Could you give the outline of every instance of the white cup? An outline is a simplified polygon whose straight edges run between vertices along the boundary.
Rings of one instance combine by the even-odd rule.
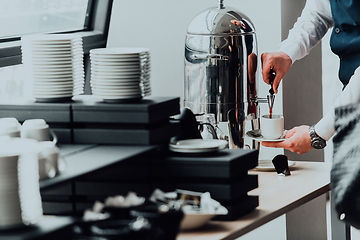
[[[260,124],[261,131],[261,135],[266,139],[278,139],[283,135],[284,129],[284,120],[283,115],[281,115],[273,114],[271,118],[269,114],[261,116],[261,126]]]
[[[50,135],[51,137],[52,135],[52,141],[55,145],[57,142],[57,138],[55,134],[50,128],[48,124],[46,123],[44,119],[27,119],[23,124],[21,128],[21,137],[24,138],[29,138],[34,139],[40,142],[43,141],[51,141]]]
[[[20,137],[20,133],[21,125],[16,118],[11,117],[7,117],[5,118],[0,118],[0,136],[19,137]]]
[[[56,177],[54,176],[60,171],[61,167],[60,165],[59,167],[59,149],[53,142],[47,141],[41,141],[43,142],[39,142],[40,153],[39,154],[39,174],[40,180]]]
[[[39,179],[40,181],[46,179],[52,178],[55,177],[56,173],[56,169],[54,167],[45,157],[39,156],[39,161],[38,159],[39,165]]]

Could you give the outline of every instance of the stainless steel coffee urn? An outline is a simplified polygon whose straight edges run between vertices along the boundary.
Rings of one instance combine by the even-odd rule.
[[[259,108],[257,70],[258,61],[256,32],[252,21],[244,14],[233,8],[225,7],[223,1],[219,0],[219,6],[206,9],[195,17],[188,26],[185,44],[185,80],[184,105],[192,110],[198,117],[200,122],[209,123],[205,127],[211,124],[216,131],[216,138],[229,140],[229,148],[235,148],[254,147],[255,142],[250,146],[244,140],[245,127],[250,126],[251,130],[259,129]],[[203,129],[203,138],[215,138],[213,134],[205,135],[207,129]]]

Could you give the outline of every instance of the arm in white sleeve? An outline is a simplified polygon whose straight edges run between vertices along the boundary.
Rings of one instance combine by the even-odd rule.
[[[360,66],[355,71],[354,75],[351,78],[348,84],[344,90],[336,99],[330,112],[329,112],[316,124],[315,129],[316,133],[325,140],[329,140],[333,136],[335,132],[335,108],[337,107],[344,106],[349,104],[360,103]]]
[[[333,26],[333,22],[331,13],[330,2],[329,0],[307,0],[306,4],[303,10],[301,16],[297,20],[293,28],[289,32],[288,38],[281,43],[278,51],[286,53],[292,60],[293,63],[307,55],[314,46],[319,42],[329,29]]]

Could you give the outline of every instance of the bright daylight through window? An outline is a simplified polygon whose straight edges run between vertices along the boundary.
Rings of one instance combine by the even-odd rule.
[[[19,36],[27,34],[42,32],[59,32],[79,30],[83,30],[84,28],[88,5],[88,0],[0,0],[0,38],[5,38]]]
[[[6,42],[10,41],[25,35],[39,33],[50,33],[76,31],[86,30],[86,23],[88,16],[88,12],[91,0],[0,0],[0,39]],[[0,68],[0,101],[4,102],[9,101],[11,102],[15,100],[21,99],[25,91],[29,90],[27,87],[28,82],[23,74],[23,69],[22,64],[16,63],[16,65],[6,64],[0,66],[8,66]],[[0,56],[3,62],[10,62],[4,55],[8,54],[7,52],[13,50],[6,50],[5,48],[1,48]],[[18,53],[16,52],[9,55]]]

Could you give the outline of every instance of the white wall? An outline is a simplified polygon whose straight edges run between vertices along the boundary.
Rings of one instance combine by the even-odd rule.
[[[207,8],[218,5],[218,1],[214,0],[190,0],[174,1],[156,0],[152,1],[146,0],[135,0],[127,1],[115,0],[111,20],[108,44],[108,47],[113,47],[134,46],[150,48],[152,65],[151,80],[154,96],[176,96],[183,97],[184,48],[186,32],[189,23],[198,13]],[[256,29],[258,37],[259,53],[266,51],[275,51],[280,41],[280,19],[279,15],[280,11],[279,3],[274,4],[275,1],[253,0],[254,1],[236,0],[225,0],[225,6],[230,6],[236,8],[247,15],[252,19]],[[266,94],[268,88],[264,82],[264,94]]]
[[[153,96],[172,96],[181,97],[181,103],[182,105],[184,90],[184,48],[186,32],[189,24],[194,17],[204,9],[218,5],[218,0],[184,0],[178,1],[170,0],[134,0],[128,1],[118,0],[114,0],[113,10],[111,18],[108,43],[108,47],[143,47],[150,48],[151,54],[151,83]],[[244,13],[253,21],[257,32],[259,62],[261,53],[266,52],[276,51],[281,40],[280,0],[267,1],[265,0],[224,0],[225,6],[229,6],[235,8]],[[260,159],[272,159],[276,154],[283,153],[283,150],[261,148],[260,153]],[[282,93],[277,94],[273,112],[282,113]],[[259,78],[260,84],[259,96],[264,98],[268,94],[269,86]],[[260,112],[265,113],[269,112],[266,104],[262,104]],[[261,73],[258,69],[258,77]]]

